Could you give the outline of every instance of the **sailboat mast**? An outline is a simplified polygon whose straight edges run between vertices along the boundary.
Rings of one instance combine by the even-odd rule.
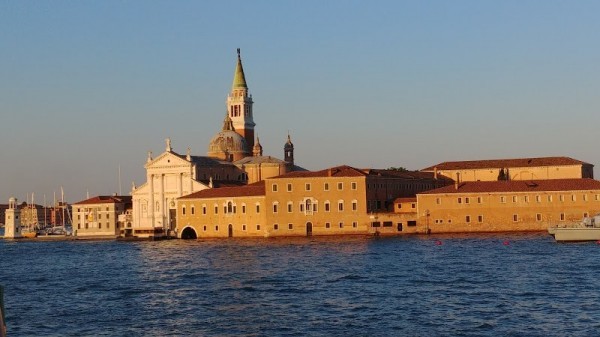
[[[56,226],[57,224],[56,218],[57,214],[57,208],[56,210],[57,205],[56,198],[56,193],[54,190],[53,195],[54,193],[53,198],[53,226]]]
[[[61,187],[61,199],[62,217],[62,223],[64,229],[65,227],[65,213],[64,196],[64,191],[62,185]]]
[[[46,196],[44,193],[44,228],[48,227],[47,226],[47,209]]]
[[[123,195],[122,194],[121,176],[121,168],[119,164],[118,169],[118,175],[119,191],[119,196]]]

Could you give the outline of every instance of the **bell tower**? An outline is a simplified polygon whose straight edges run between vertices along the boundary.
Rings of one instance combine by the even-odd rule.
[[[240,50],[238,47],[237,52],[237,62],[231,91],[227,99],[227,108],[228,114],[232,121],[235,131],[243,137],[244,137],[248,146],[248,149],[252,149],[254,145],[254,130],[255,124],[253,120],[253,112],[252,108],[253,104],[252,95],[250,95],[246,81],[241,59]]]
[[[21,238],[21,226],[20,211],[18,207],[17,200],[16,198],[10,197],[9,202],[8,208],[5,212],[5,233],[4,238]]]
[[[289,164],[293,165],[294,163],[294,146],[291,140],[289,133],[288,134],[287,141],[284,145],[284,161]]]

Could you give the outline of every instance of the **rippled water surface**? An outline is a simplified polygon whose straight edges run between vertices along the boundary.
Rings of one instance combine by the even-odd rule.
[[[318,238],[159,242],[73,241],[52,242],[0,241],[0,284],[4,285],[9,336],[421,336],[600,336],[600,246],[595,243],[575,244],[557,244],[547,234],[499,235],[417,236],[390,238]]]

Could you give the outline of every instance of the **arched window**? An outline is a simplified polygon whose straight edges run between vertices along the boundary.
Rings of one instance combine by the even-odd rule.
[[[305,204],[305,208],[306,212],[311,212],[312,210],[312,203],[311,199],[306,199]]]
[[[227,213],[233,213],[233,205],[231,201],[230,200],[227,204]]]
[[[182,207],[182,215],[186,215],[186,207],[184,204]]]

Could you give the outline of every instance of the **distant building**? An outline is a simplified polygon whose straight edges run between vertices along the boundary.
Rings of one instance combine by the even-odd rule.
[[[0,227],[5,225],[5,212],[9,205],[7,204],[0,204]]]
[[[593,165],[591,164],[567,157],[543,157],[537,158],[498,159],[490,160],[461,161],[443,162],[429,167],[422,170],[424,172],[434,172],[438,174],[460,182],[475,181],[522,180],[566,179],[585,178],[589,178],[593,179]]]
[[[179,237],[187,238],[214,237],[291,236],[327,235],[344,234],[366,234],[370,232],[374,214],[391,211],[395,199],[401,196],[415,196],[415,193],[451,184],[451,180],[445,178],[435,179],[433,174],[420,172],[405,172],[372,169],[362,170],[347,166],[339,166],[324,170],[293,172],[241,187],[229,187],[204,190],[179,198],[177,204],[177,232]]]
[[[78,202],[72,205],[73,215],[73,235],[77,237],[116,237],[120,235],[123,229],[127,227],[127,223],[121,220],[126,213],[131,210],[132,204],[132,198],[129,196],[97,196],[92,198]]]
[[[19,206],[21,213],[21,226],[31,231],[34,231],[45,226],[48,219],[45,212],[46,210],[44,206],[36,204],[28,204],[24,202]]]
[[[45,211],[45,216],[47,220],[49,226],[61,226],[72,223],[71,215],[72,213],[71,209],[71,205],[70,205],[65,202],[59,202],[56,202],[54,206],[48,207]]]

